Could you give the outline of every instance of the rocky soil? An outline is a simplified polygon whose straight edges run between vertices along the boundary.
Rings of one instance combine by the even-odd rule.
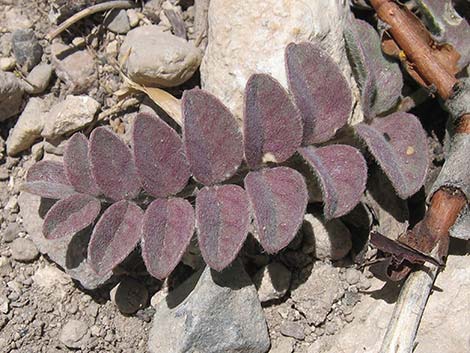
[[[0,353],[67,352],[245,352],[258,353],[377,352],[401,285],[385,283],[375,277],[363,263],[374,255],[374,251],[363,246],[373,214],[381,232],[397,234],[407,227],[406,219],[417,216],[420,195],[408,202],[399,200],[377,171],[371,169],[369,190],[363,198],[373,212],[358,207],[348,216],[325,223],[316,207],[309,210],[300,233],[285,250],[273,257],[263,253],[254,238],[249,238],[235,264],[220,274],[205,268],[196,248],[186,254],[183,261],[166,281],[160,282],[147,274],[137,249],[115,272],[111,278],[99,278],[88,269],[83,252],[70,253],[69,244],[45,242],[41,230],[43,212],[52,205],[20,191],[27,169],[40,159],[61,159],[66,140],[75,131],[90,132],[95,126],[108,125],[129,142],[130,125],[137,111],[152,109],[163,115],[162,111],[141,93],[119,99],[123,81],[121,73],[140,85],[156,84],[180,98],[182,90],[201,85],[216,94],[239,116],[241,107],[241,92],[248,76],[254,72],[268,72],[285,84],[283,50],[288,42],[321,38],[324,47],[341,66],[355,93],[357,89],[346,59],[340,28],[346,11],[344,6],[328,5],[318,26],[311,27],[319,6],[317,0],[301,1],[313,18],[308,18],[299,3],[270,0],[259,5],[234,8],[234,1],[214,0],[208,16],[206,0],[148,0],[140,7],[95,14],[85,18],[51,41],[46,40],[47,33],[74,13],[97,2],[89,0],[72,1],[58,0],[0,0]],[[447,267],[439,277],[425,313],[418,337],[417,353],[436,351],[445,353],[469,351],[470,314],[470,243],[461,241],[453,243]],[[442,162],[442,139],[431,138],[436,171]],[[436,102],[428,102],[415,112],[422,116],[437,109]],[[428,119],[427,127],[433,137],[443,133],[442,124],[432,125]],[[264,29],[253,29],[251,23],[268,18],[273,20]],[[363,119],[357,99],[350,123]],[[238,18],[229,31],[226,26],[226,18]],[[86,241],[86,236],[77,239],[76,249],[81,249],[79,242]],[[245,52],[248,40],[252,48],[248,56]]]

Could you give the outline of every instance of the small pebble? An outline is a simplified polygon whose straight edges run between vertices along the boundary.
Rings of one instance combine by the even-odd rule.
[[[82,321],[72,319],[67,322],[62,328],[59,339],[67,348],[77,349],[85,345],[89,338],[88,328],[87,324]]]
[[[7,227],[3,232],[3,240],[8,243],[13,241],[17,238],[20,231],[20,229],[17,223],[10,223]]]
[[[345,277],[345,278],[348,283],[348,284],[353,285],[357,284],[360,281],[361,277],[361,272],[353,268],[349,268],[346,270]]]
[[[36,37],[34,33],[31,29],[20,29],[13,32],[12,39],[12,48],[16,61],[24,70],[29,71],[41,61],[43,50]]]
[[[16,60],[15,59],[11,57],[6,57],[8,58],[0,58],[0,69],[4,71],[10,71],[14,69],[16,64]]]
[[[38,250],[35,245],[31,240],[22,238],[16,238],[11,244],[11,250],[13,259],[17,261],[24,262],[29,262],[35,260],[39,254]]]
[[[305,335],[304,330],[301,324],[297,322],[285,321],[284,320],[281,324],[280,329],[281,334],[288,337],[292,337],[301,340],[305,339]]]

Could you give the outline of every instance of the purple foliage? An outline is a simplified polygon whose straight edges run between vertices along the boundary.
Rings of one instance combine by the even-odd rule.
[[[194,231],[194,212],[190,203],[186,200],[179,198],[171,199],[157,199],[151,203],[145,212],[142,229],[142,255],[149,273],[156,278],[162,279],[168,276],[176,266],[180,260],[189,244]]]
[[[375,158],[382,169],[388,177],[400,197],[404,199],[409,197],[418,191],[424,183],[426,177],[429,160],[426,134],[419,121],[414,115],[402,112],[398,112],[390,115],[385,118],[376,119],[369,125],[362,123],[356,126],[355,130],[358,135],[367,145],[371,153]]]
[[[258,233],[260,242],[264,249],[269,253],[275,253],[288,245],[290,241],[294,238],[299,228],[302,223],[308,200],[308,195],[305,181],[302,175],[295,170],[287,167],[278,167],[271,169],[264,169],[257,171],[248,173],[245,179],[245,186],[252,209],[254,217],[255,226]]]
[[[181,138],[176,132],[158,117],[149,114],[141,113],[136,118],[134,123],[133,140],[133,144],[135,160],[138,172],[141,178],[143,187],[148,193],[155,197],[166,197],[181,191],[186,184],[190,176],[189,165],[185,155]]]
[[[303,145],[326,142],[335,135],[336,131],[345,125],[351,112],[352,98],[349,86],[338,66],[324,50],[314,43],[303,42],[298,44],[290,43],[286,49],[286,63],[289,87],[302,116],[304,126],[303,133]]]
[[[195,88],[184,92],[182,100],[183,128],[183,139],[186,153],[194,178],[205,185],[212,185],[226,180],[236,172],[243,158],[242,135],[234,117],[218,98],[203,90]]]
[[[91,170],[89,154],[89,145],[88,140],[82,133],[75,133],[67,143],[64,153],[64,167],[67,178],[74,187],[76,191],[96,196],[100,195],[101,193],[92,175]]]
[[[98,127],[92,132],[90,140],[90,147],[91,167],[93,176],[98,186],[106,197],[116,201],[124,199],[131,199],[137,196],[140,189],[140,183],[132,153],[128,147],[117,135],[107,128],[103,127]]]
[[[283,88],[279,82],[270,76],[265,74],[256,74],[251,76],[247,83],[245,93],[244,137],[245,155],[247,163],[251,168],[255,169],[259,167],[265,154],[269,153],[273,156],[275,162],[281,163],[290,158],[301,144],[303,127],[302,120],[300,113],[289,96],[288,92]]]
[[[248,229],[251,219],[248,199],[245,190],[238,186],[234,185],[216,186],[206,187],[199,191],[196,200],[196,215],[199,245],[204,259],[209,266],[215,270],[220,271],[230,264],[234,260],[242,246],[248,233]]]
[[[302,156],[309,164],[316,175],[320,184],[323,196],[325,218],[328,219],[339,217],[349,213],[359,202],[366,186],[367,174],[367,166],[363,156],[357,149],[348,145],[329,145],[318,149],[311,147],[301,148],[299,151]]]
[[[45,198],[56,199],[61,199],[70,196],[75,192],[72,186],[69,182],[65,174],[64,167],[61,162],[44,160],[46,161],[41,161],[33,165],[28,171],[26,178],[26,183],[22,184],[22,189],[28,192]]]
[[[84,194],[73,194],[67,198],[57,201],[48,212],[45,218],[43,226],[43,234],[48,239],[56,239],[74,234],[87,227],[92,224],[98,215],[101,209],[101,202],[92,196]]]
[[[128,256],[140,241],[143,216],[143,211],[135,203],[125,200],[121,200],[108,208],[97,223],[92,233],[88,248],[88,260],[90,265],[95,272],[100,275],[104,275],[110,272]]]

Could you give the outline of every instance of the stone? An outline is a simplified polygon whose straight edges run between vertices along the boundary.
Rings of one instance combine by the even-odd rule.
[[[16,76],[13,73],[0,71],[0,122],[4,121],[12,117],[17,114],[20,110],[21,102],[22,104],[23,91]]]
[[[62,327],[60,334],[59,339],[66,347],[74,349],[78,349],[84,347],[89,339],[90,338],[90,334],[88,330],[88,326],[85,322],[77,320],[71,319]]]
[[[66,293],[63,289],[63,287],[72,283],[70,276],[66,274],[62,271],[56,267],[51,265],[47,265],[44,267],[40,267],[35,273],[32,278],[35,285],[41,288],[49,290],[55,294],[62,291],[65,297]]]
[[[3,19],[0,20],[2,27],[5,27],[9,32],[13,32],[16,30],[24,29],[28,29],[32,27],[32,23],[24,12],[24,7],[15,6],[14,7],[10,7],[8,11],[3,11]]]
[[[183,39],[163,31],[157,26],[152,25],[135,28],[128,33],[121,47],[119,57],[120,62],[124,62],[123,67],[128,76],[134,81],[140,84],[151,86],[172,87],[180,85],[192,77],[192,76],[199,66],[202,58],[202,52],[192,44]]]
[[[10,71],[14,69],[16,64],[16,62],[15,58],[9,57],[5,57],[7,58],[0,58],[0,70],[5,71]]]
[[[347,268],[345,274],[345,279],[347,283],[351,285],[355,285],[361,281],[361,272],[353,268]]]
[[[12,273],[12,267],[10,261],[7,257],[1,256],[0,257],[0,277],[7,276]]]
[[[6,142],[7,152],[8,156],[14,156],[31,147],[36,140],[41,137],[41,133],[44,127],[45,113],[49,105],[42,98],[30,98],[26,106],[17,121],[13,129],[12,128]]]
[[[63,81],[70,86],[71,93],[78,94],[83,93],[89,90],[97,80],[97,75],[96,64],[92,55],[88,50],[76,50],[60,43],[53,43],[51,46],[51,52],[52,62],[57,76]]]
[[[198,272],[173,291],[157,306],[149,339],[148,348],[150,353],[202,352],[207,353],[263,353],[268,351],[270,344],[266,324],[256,291],[250,279],[238,261],[222,272],[218,273],[207,267],[202,272]]]
[[[35,260],[39,256],[39,252],[33,241],[29,239],[21,238],[16,238],[11,244],[12,258],[17,261],[24,262],[30,262]]]
[[[273,345],[269,351],[269,353],[291,353],[294,351],[294,347],[295,341],[293,338],[289,337],[280,336],[273,344]]]
[[[10,223],[7,227],[3,232],[3,236],[2,237],[4,241],[8,243],[13,241],[17,238],[20,231],[19,225],[16,223]]]
[[[130,27],[134,28],[135,27],[139,24],[139,13],[134,9],[128,9],[127,11],[127,15],[129,22]]]
[[[41,199],[41,197],[21,191],[18,201],[20,208],[20,215],[23,220],[23,226],[41,253],[47,255],[49,259],[64,269],[65,272],[80,283],[86,289],[93,290],[105,284],[112,275],[112,272],[102,276],[98,276],[91,268],[86,260],[86,251],[91,234],[86,232],[80,232],[70,237],[61,238],[56,240],[47,240],[42,233],[42,227],[45,215],[50,208],[54,204],[54,200]],[[50,159],[47,154],[45,159]]]
[[[33,30],[29,29],[19,29],[14,31],[12,35],[12,50],[17,63],[21,67],[26,71],[29,71],[40,62],[43,53],[43,49],[36,38]]]
[[[158,23],[160,20],[159,16],[161,12],[162,8],[162,3],[163,5],[164,0],[150,0],[146,2],[145,3],[143,9],[143,14],[154,23]]]
[[[291,272],[282,264],[278,262],[272,262],[258,271],[254,276],[253,281],[258,291],[259,300],[263,303],[275,299],[282,299],[290,287],[291,277]]]
[[[44,92],[48,86],[53,72],[52,65],[44,63],[40,63],[31,70],[31,72],[27,75],[26,80],[23,84],[24,89],[27,93],[32,94],[38,94]]]
[[[302,248],[302,251],[307,254],[313,254],[317,259],[322,260],[329,259],[334,260],[338,260],[346,256],[352,248],[351,234],[348,228],[338,219],[333,219],[327,222],[324,219],[319,213],[309,213],[304,216],[304,221],[302,226],[302,230],[304,234],[304,244]]]
[[[115,304],[118,308],[121,313],[126,314],[132,314],[139,310],[144,308],[147,305],[149,297],[148,291],[145,285],[141,282],[129,277],[125,277],[121,282],[112,289],[110,295],[111,299]]]
[[[78,96],[68,95],[65,100],[55,104],[47,114],[47,118],[41,135],[47,139],[52,140],[56,139],[61,136],[74,132],[83,128],[93,121],[94,117],[100,106],[100,104],[94,99],[88,96]]]
[[[298,340],[303,340],[305,339],[305,335],[303,326],[298,322],[288,321],[283,321],[280,326],[280,331],[282,335],[295,338]]]
[[[295,304],[295,308],[304,315],[309,323],[317,326],[324,322],[334,303],[341,299],[345,292],[341,282],[338,269],[329,264],[317,261],[315,262],[310,275],[304,283],[300,283],[297,287],[291,290],[291,298]]]
[[[252,2],[224,0],[212,0],[209,5],[208,20],[209,25],[208,36],[208,45],[201,66],[201,78],[202,86],[222,100],[238,119],[242,120],[243,94],[247,80],[254,73],[266,73],[271,75],[287,88],[287,84],[284,59],[285,48],[290,42],[317,41],[323,49],[327,51],[338,64],[353,89],[353,108],[359,100],[359,92],[351,74],[351,69],[347,59],[343,36],[343,30],[350,15],[349,2],[343,1],[293,0],[294,1],[272,0]],[[348,122],[355,123],[363,120],[361,108],[357,106]]]
[[[112,10],[107,18],[105,24],[108,30],[118,34],[125,34],[130,31],[131,28],[128,16],[126,10],[122,9],[123,10]]]

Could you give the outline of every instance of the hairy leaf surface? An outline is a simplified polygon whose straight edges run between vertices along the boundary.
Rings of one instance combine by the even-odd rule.
[[[301,113],[304,127],[303,132],[303,145],[325,142],[335,135],[336,131],[345,125],[351,112],[352,98],[349,86],[338,66],[324,50],[314,43],[303,42],[298,44],[290,43],[286,49],[286,63],[289,88]]]
[[[206,185],[210,185],[221,182],[232,176],[237,170],[243,158],[243,145],[241,132],[234,117],[218,98],[203,90],[195,88],[184,92],[182,100],[183,124],[183,139],[187,156],[193,176],[200,182]]]
[[[418,191],[424,183],[427,172],[429,160],[426,134],[419,121],[414,115],[406,113],[400,112],[392,114],[385,118],[376,119],[369,125],[361,123],[356,126],[355,130],[358,135],[367,145],[371,153],[377,161],[391,182],[399,196],[404,199],[409,197]]]
[[[93,130],[90,140],[90,154],[92,174],[98,186],[103,192],[105,196],[116,201],[124,199],[131,199],[138,195],[140,188],[140,183],[132,153],[128,147],[117,135],[107,128],[103,127],[99,127]]]
[[[64,168],[66,176],[75,189],[80,192],[96,196],[100,195],[101,192],[92,176],[89,155],[89,146],[88,139],[81,133],[75,133],[68,141],[64,151]]]
[[[350,145],[331,145],[319,148],[309,147],[299,149],[299,152],[302,156],[309,164],[316,175],[320,184],[323,196],[325,218],[328,219],[339,217],[344,215],[351,211],[359,202],[366,186],[367,174],[367,167],[366,162],[360,151]]]
[[[143,216],[143,211],[135,203],[125,200],[121,200],[108,208],[103,214],[97,223],[92,233],[88,248],[88,261],[93,270],[100,275],[108,273],[125,259],[131,253],[138,243],[141,236]]]
[[[87,227],[92,224],[98,215],[101,209],[101,204],[99,200],[89,195],[77,193],[55,203],[46,215],[43,225],[43,235],[48,239],[56,239],[74,234]]]
[[[265,154],[271,154],[276,162],[281,163],[291,157],[302,142],[303,125],[300,113],[286,91],[277,80],[266,74],[253,74],[246,84],[245,97],[244,135],[245,157],[248,164],[251,168],[255,168],[259,167]]]
[[[65,175],[63,163],[56,161],[43,160],[45,161],[39,161],[30,168],[26,176],[26,183],[22,184],[22,189],[28,192],[45,198],[56,199],[66,198],[76,192],[75,191]]]
[[[245,188],[247,192],[253,212],[255,224],[261,244],[268,253],[276,253],[289,244],[296,234],[302,222],[306,208],[308,199],[308,195],[305,181],[302,175],[295,170],[287,167],[279,167],[271,169],[263,169],[259,171],[249,173],[245,179]]]
[[[155,199],[149,206],[145,212],[142,230],[142,255],[148,271],[153,276],[159,279],[164,279],[172,272],[179,262],[189,244],[194,231],[195,222],[193,209],[191,205],[187,200],[180,198],[174,198],[172,199]]]
[[[187,182],[190,176],[189,165],[186,158],[181,138],[176,132],[158,117],[150,114],[140,113],[135,119],[133,135],[133,143],[136,166],[144,188],[147,192],[155,197],[166,197],[177,193],[183,189]]]
[[[196,200],[196,215],[199,245],[204,259],[209,266],[215,270],[220,271],[226,267],[235,259],[243,244],[247,236],[250,222],[250,213],[249,202],[245,190],[238,186],[234,185],[224,185],[218,186],[206,187],[199,191]]]

